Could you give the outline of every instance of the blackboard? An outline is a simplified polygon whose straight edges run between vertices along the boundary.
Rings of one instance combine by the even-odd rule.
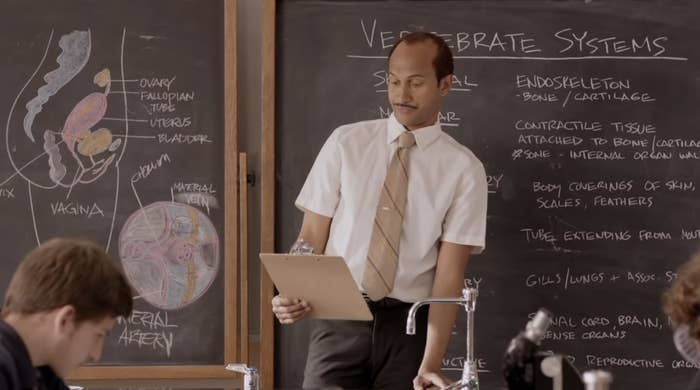
[[[454,83],[440,116],[444,131],[474,151],[486,167],[490,189],[486,253],[471,257],[464,283],[479,289],[475,321],[475,347],[483,389],[502,388],[501,358],[508,342],[540,306],[550,309],[556,317],[542,348],[565,354],[579,370],[606,369],[613,373],[615,390],[648,388],[683,389],[695,372],[674,350],[668,321],[660,309],[660,294],[675,276],[674,270],[697,249],[700,236],[700,205],[696,199],[700,182],[700,139],[697,129],[700,118],[700,59],[697,48],[699,5],[695,2],[644,1],[578,1],[277,1],[276,35],[276,128],[275,132],[276,250],[286,251],[295,239],[303,215],[292,206],[316,155],[329,133],[340,124],[388,116],[391,110],[386,97],[386,55],[403,31],[425,30],[440,33],[452,48],[456,64]],[[276,384],[292,387],[302,382],[308,323],[276,327]],[[465,318],[462,312],[443,363],[444,370],[455,380],[459,375],[463,359]]]
[[[0,230],[4,250],[0,276],[0,287],[3,291],[23,254],[52,236],[79,236],[97,241],[122,262],[135,293],[135,311],[129,319],[119,321],[106,342],[101,365],[139,366],[196,365],[223,365],[227,349],[226,329],[225,302],[226,276],[234,254],[225,252],[227,236],[236,237],[225,219],[237,203],[228,204],[231,196],[225,176],[225,155],[235,155],[227,129],[233,126],[225,111],[225,97],[234,95],[225,88],[224,33],[226,16],[224,0],[26,1],[4,1],[0,21],[0,110],[3,124],[0,166],[0,209],[3,215]]]

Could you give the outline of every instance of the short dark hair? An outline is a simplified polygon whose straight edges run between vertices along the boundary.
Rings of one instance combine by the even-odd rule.
[[[12,313],[31,314],[53,310],[71,304],[76,310],[76,323],[87,320],[98,321],[107,316],[115,317],[119,316],[128,317],[131,313],[133,306],[132,292],[124,273],[117,260],[108,254],[94,242],[78,239],[57,238],[48,241],[29,252],[20,264],[12,278],[6,292],[2,312],[3,318]]]
[[[412,32],[402,37],[395,43],[390,52],[388,58],[390,59],[394,51],[400,44],[405,42],[408,45],[421,42],[430,41],[434,43],[437,47],[437,53],[433,61],[433,65],[436,75],[438,83],[445,77],[454,73],[454,60],[450,49],[445,41],[439,36],[430,32],[420,31]]]

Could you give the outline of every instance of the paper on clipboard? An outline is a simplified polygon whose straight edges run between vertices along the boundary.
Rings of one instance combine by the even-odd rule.
[[[354,320],[371,321],[373,317],[352,276],[345,262],[342,257],[310,254],[269,254],[261,253],[260,257],[264,266],[280,293],[285,296],[302,298],[309,302],[312,308],[308,318]]]

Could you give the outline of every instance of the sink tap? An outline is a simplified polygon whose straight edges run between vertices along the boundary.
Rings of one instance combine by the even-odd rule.
[[[259,375],[258,371],[255,367],[249,366],[242,364],[230,363],[224,369],[237,372],[244,374],[244,382],[242,390],[259,390]]]
[[[462,297],[446,298],[430,298],[415,302],[410,309],[408,314],[406,326],[406,333],[410,335],[415,334],[415,316],[418,309],[423,305],[437,303],[445,303],[456,304],[464,306],[467,315],[466,338],[466,357],[463,366],[462,377],[460,381],[443,389],[459,389],[478,390],[479,385],[476,362],[474,355],[474,344],[473,337],[475,304],[478,293],[477,289],[472,288],[466,288],[462,290]]]

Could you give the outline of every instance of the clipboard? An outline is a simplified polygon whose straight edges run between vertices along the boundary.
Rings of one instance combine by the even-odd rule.
[[[285,296],[302,298],[309,302],[312,308],[307,317],[321,319],[372,321],[373,317],[343,258],[339,256],[333,256],[309,254],[275,254],[261,253],[260,258],[264,266],[280,293]]]

